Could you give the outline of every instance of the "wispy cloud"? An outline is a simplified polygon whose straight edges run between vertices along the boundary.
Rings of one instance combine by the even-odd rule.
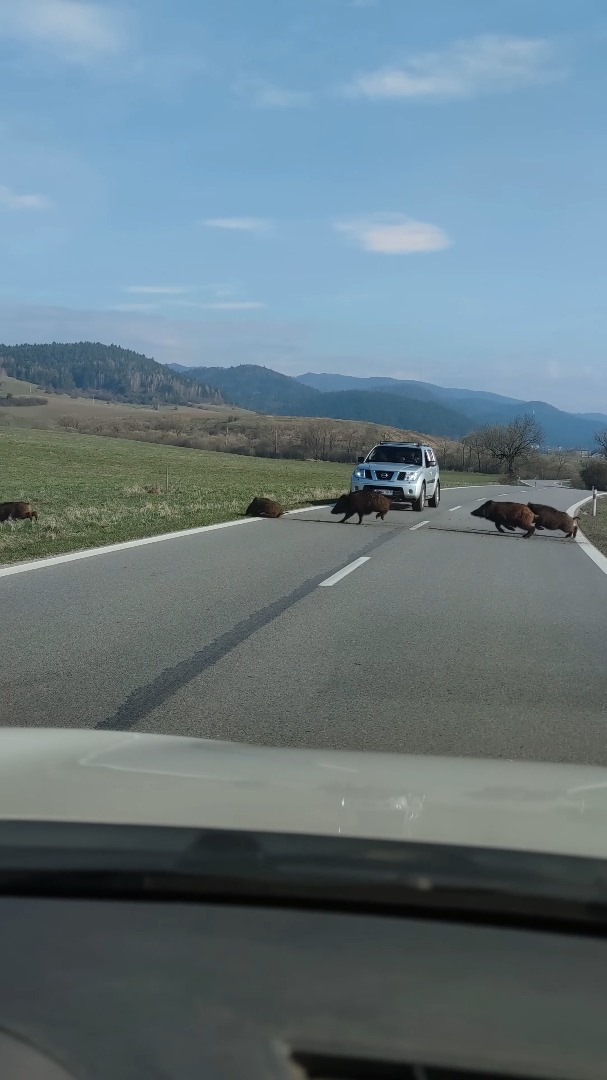
[[[254,301],[217,301],[202,304],[201,307],[207,310],[240,311],[251,310],[265,308],[267,305],[263,303]]]
[[[334,223],[335,230],[348,236],[356,244],[368,252],[387,254],[410,254],[443,250],[451,245],[450,239],[442,229],[435,225],[408,219],[401,215],[384,215],[378,214],[365,218]]]
[[[566,73],[556,65],[554,48],[547,40],[497,35],[487,35],[456,43],[449,49],[412,56],[404,64],[387,67],[362,75],[344,88],[345,95],[372,99],[431,100],[464,99],[486,94],[509,91],[562,78]]]
[[[124,288],[123,292],[134,294],[145,294],[173,296],[182,295],[192,291],[192,287],[188,286],[164,285],[132,285]]]
[[[270,227],[270,222],[264,219],[252,217],[228,217],[226,218],[214,218],[201,220],[201,224],[207,227],[238,231],[253,232],[260,232],[267,231]]]
[[[147,303],[125,303],[123,304],[117,304],[112,306],[111,310],[119,312],[136,313],[149,313],[154,311],[157,309],[156,305]]]
[[[248,105],[260,109],[287,109],[304,107],[311,103],[312,97],[311,92],[290,89],[259,79],[240,79],[233,87],[235,94]]]
[[[44,196],[37,194],[24,194],[20,195],[15,193],[7,186],[0,185],[0,207],[10,210],[41,210],[49,208],[51,201]]]
[[[98,3],[86,2],[82,0],[0,0],[0,36],[19,42],[31,47],[42,48],[67,62],[80,64],[117,55],[123,50],[126,42],[125,27],[122,19],[117,13]]]

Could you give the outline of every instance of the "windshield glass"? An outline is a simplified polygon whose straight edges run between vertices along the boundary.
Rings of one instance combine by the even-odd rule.
[[[128,789],[112,804],[115,778],[149,773],[140,814],[167,825],[186,804],[194,825],[251,822],[261,829],[435,838],[485,836],[490,806],[493,837],[506,837],[506,820],[529,815],[517,834],[542,848],[594,828],[607,856],[607,320],[602,249],[607,246],[607,136],[601,103],[607,91],[607,23],[598,0],[430,0],[0,0],[0,725],[13,733],[14,760],[0,760],[0,821],[18,795],[25,816],[63,812],[62,793],[28,805],[36,781],[23,782],[23,729],[35,729],[36,761],[69,751],[79,779],[66,795],[73,815],[129,816]],[[451,768],[455,758],[486,779],[490,761],[515,761],[514,775],[478,781],[486,806]],[[596,768],[598,774],[544,780],[526,768],[535,761]],[[120,760],[108,765],[105,739],[121,747]],[[219,769],[217,743],[236,749]],[[187,752],[166,743],[189,737]]]
[[[372,451],[367,460],[370,462],[387,462],[397,464],[405,464],[413,466],[422,466],[422,448],[383,446],[378,446]]]

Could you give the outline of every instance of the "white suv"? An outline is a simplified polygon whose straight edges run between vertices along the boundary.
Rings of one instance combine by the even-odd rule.
[[[426,505],[438,507],[440,499],[440,483],[438,462],[432,448],[428,445],[416,443],[387,442],[376,445],[365,458],[360,457],[352,476],[351,491],[364,490],[373,490],[386,495],[395,503],[410,503],[415,511],[422,511]]]

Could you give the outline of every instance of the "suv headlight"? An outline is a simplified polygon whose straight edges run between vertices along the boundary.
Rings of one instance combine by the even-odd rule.
[[[421,475],[419,471],[414,471],[416,472],[411,472],[407,473],[406,478],[407,482],[414,483],[419,479]]]
[[[364,479],[365,477],[365,470],[361,468],[357,468],[356,470],[355,468],[353,475],[355,479]]]

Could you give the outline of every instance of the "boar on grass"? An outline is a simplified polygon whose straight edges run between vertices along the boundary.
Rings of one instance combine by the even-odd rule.
[[[37,520],[38,516],[37,512],[33,510],[30,502],[21,501],[17,502],[6,502],[0,503],[0,523],[10,519],[17,520],[22,520],[29,519],[30,521]]]
[[[566,538],[575,538],[577,534],[579,517],[572,517],[565,512],[544,504],[529,503],[529,508],[536,516],[536,530],[562,531],[566,533]]]
[[[284,511],[282,507],[275,501],[271,499],[263,497],[255,497],[246,509],[245,516],[261,517],[266,518],[278,518],[283,515]]]
[[[357,491],[343,494],[332,508],[331,513],[335,515],[345,514],[340,523],[344,523],[356,513],[359,518],[358,524],[362,523],[363,516],[376,512],[376,519],[383,519],[390,508],[390,500],[385,496],[373,491]]]
[[[485,519],[494,523],[498,531],[503,533],[505,529],[513,531],[517,528],[525,530],[525,539],[534,536],[536,516],[527,504],[508,502],[499,502],[492,500],[488,500],[470,513],[472,516]]]

